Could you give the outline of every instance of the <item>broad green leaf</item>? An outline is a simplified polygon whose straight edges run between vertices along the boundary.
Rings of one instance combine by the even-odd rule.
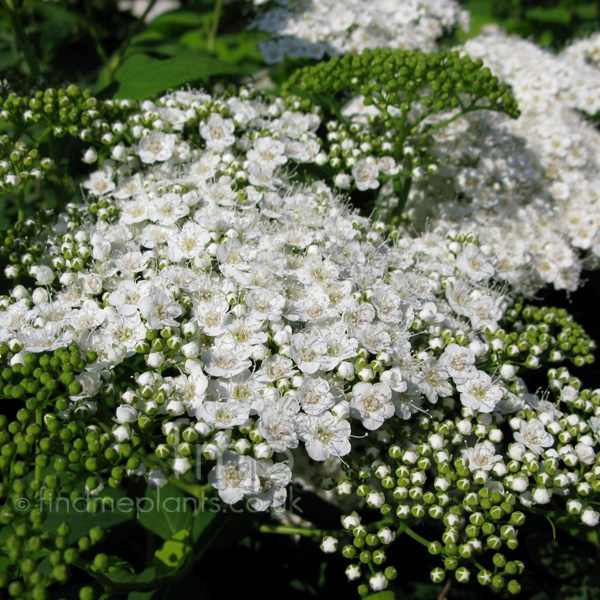
[[[493,7],[492,3],[488,0],[471,0],[466,2],[464,6],[465,10],[469,11],[471,17],[474,16],[480,17],[483,16],[493,18]]]
[[[154,567],[149,567],[139,573],[131,572],[127,569],[119,569],[112,571],[109,577],[113,582],[124,583],[149,583],[153,581],[157,578],[156,572]]]
[[[266,37],[262,32],[251,31],[234,34],[227,34],[219,35],[215,41],[214,52],[219,59],[236,64],[250,59],[260,61],[262,67],[264,65],[261,54],[257,48],[257,43]],[[207,50],[207,37],[202,31],[194,30],[188,32],[179,38],[180,43],[191,49]]]
[[[172,11],[163,14],[154,19],[148,26],[149,30],[159,31],[161,34],[176,37],[187,30],[204,26],[212,22],[212,11],[208,11],[203,13],[192,11],[178,10],[180,11]]]
[[[224,510],[221,506],[221,510],[214,512],[212,518],[206,517],[206,511],[196,516],[201,515],[199,521],[194,523],[193,538],[197,559],[207,550],[221,550],[226,549],[238,543],[256,528],[257,517],[256,513],[237,512],[229,510]]]
[[[242,71],[235,66],[207,55],[198,53],[179,55],[173,58],[162,60],[145,56],[135,55],[129,59],[117,70],[115,79],[120,84],[114,98],[128,98],[134,100],[142,100],[169,89],[179,87],[187,83],[206,80],[215,75],[238,74]]]
[[[163,543],[161,547],[157,549],[154,555],[154,566],[158,576],[172,575],[181,569],[189,559],[193,551],[191,543],[191,530],[188,528],[178,532],[171,538]]]
[[[365,600],[395,600],[396,596],[394,592],[390,590],[387,590],[371,594],[365,597]]]
[[[117,556],[113,555],[108,555],[108,567],[102,572],[108,573],[112,573],[119,572],[122,570],[128,571],[131,573],[135,573],[133,566],[128,562]],[[91,570],[96,571],[98,570],[93,563],[90,566]]]
[[[538,42],[541,48],[546,48],[550,47],[553,42],[554,38],[554,33],[550,30],[545,30],[539,37]]]
[[[55,53],[60,43],[64,40],[68,38],[76,26],[85,27],[85,19],[75,11],[66,9],[55,3],[42,2],[37,4],[37,10],[39,10],[42,16],[37,29],[40,47],[44,55],[51,55]]]
[[[597,19],[600,14],[600,6],[596,2],[580,5],[575,7],[575,14],[581,19],[586,20],[590,20]]]
[[[192,572],[183,578],[177,580],[171,584],[162,586],[158,589],[148,592],[132,592],[128,594],[127,600],[171,600],[180,598],[185,599],[192,597],[201,600],[210,600],[213,598],[208,587],[199,574]]]
[[[157,489],[147,488],[144,497],[139,499],[138,518],[140,524],[160,537],[164,540],[170,540],[177,532],[192,527],[193,516],[198,500],[189,496],[171,483],[168,483],[162,487]]]
[[[145,31],[134,37],[129,47],[125,56],[126,61],[130,57],[141,52],[151,54],[156,54],[171,58],[176,55],[188,52],[187,47],[175,40],[164,36],[157,31]]]
[[[194,518],[192,529],[192,539],[195,544],[197,542],[205,531],[217,517],[219,513],[214,510],[210,510],[210,504],[208,508],[204,503]]]
[[[560,24],[563,25],[568,25],[570,22],[572,17],[570,12],[565,7],[558,7],[544,8],[538,7],[540,8],[533,8],[526,11],[525,16],[526,19],[539,22]]]
[[[135,500],[125,495],[124,491],[110,489],[93,499],[98,512],[87,512],[87,499],[83,498],[74,502],[67,498],[61,498],[49,503],[44,507],[47,514],[42,526],[44,531],[48,531],[55,535],[57,527],[65,521],[70,525],[71,529],[67,539],[71,544],[88,533],[91,528],[97,526],[104,528],[109,528],[131,520],[135,517],[136,506]],[[101,501],[106,498],[106,505]]]

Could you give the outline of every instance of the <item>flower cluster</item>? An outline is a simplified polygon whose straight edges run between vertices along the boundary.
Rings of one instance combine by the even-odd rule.
[[[16,351],[7,357],[13,365],[29,354],[74,344],[96,357],[76,381],[83,387],[71,396],[72,406],[94,412],[101,383],[117,366],[143,354],[146,366],[120,395],[113,433],[118,444],[149,428],[163,431],[165,443],[153,449],[165,467],[183,475],[193,467],[189,441],[201,440],[204,457],[223,459],[209,479],[225,502],[233,502],[249,496],[264,509],[281,504],[291,473],[270,457],[287,453],[302,444],[310,457],[319,461],[349,453],[352,428],[376,430],[395,415],[404,419],[463,385],[447,365],[459,347],[440,354],[429,347],[443,348],[442,331],[457,332],[473,376],[490,390],[476,399],[468,388],[460,391],[463,402],[489,413],[509,390],[474,366],[487,349],[479,332],[496,329],[508,300],[489,285],[495,269],[475,243],[432,236],[387,246],[380,230],[346,209],[322,181],[301,187],[289,182],[282,166],[307,151],[304,139],[314,124],[310,116],[283,110],[285,106],[237,97],[219,100],[191,92],[178,95],[203,115],[199,130],[203,145],[191,149],[176,133],[150,132],[137,143],[138,158],[114,170],[109,160],[84,185],[99,201],[63,217],[50,236],[40,260],[7,268],[13,277],[24,270],[36,279],[39,287],[11,299],[2,315],[2,338]]]
[[[284,511],[289,483],[300,478],[314,484],[303,469],[309,459],[312,473],[337,475],[329,490],[381,512],[382,520],[363,524],[355,513],[342,520],[343,533],[326,535],[321,548],[327,552],[339,550],[352,562],[347,572],[363,592],[383,590],[396,572],[385,565],[385,551],[397,535],[407,533],[444,559],[431,575],[437,583],[451,570],[460,582],[470,578],[472,557],[485,564],[484,547],[493,549],[492,565],[477,566],[479,583],[516,592],[522,564],[504,555],[518,546],[518,530],[529,508],[540,510],[551,501],[586,525],[595,525],[600,518],[591,501],[600,486],[598,459],[600,404],[598,392],[587,390],[562,367],[548,372],[551,396],[529,393],[528,372],[566,359],[579,366],[591,361],[594,344],[565,311],[523,305],[501,279],[495,246],[459,230],[408,235],[355,213],[329,182],[310,176],[332,158],[316,133],[322,120],[317,109],[293,96],[271,100],[246,89],[218,96],[196,91],[176,92],[132,108],[109,155],[87,150],[85,160],[100,163],[83,183],[86,202],[69,207],[48,229],[25,221],[5,235],[6,276],[17,281],[9,294],[0,298],[1,393],[5,399],[26,404],[14,423],[7,423],[0,471],[18,500],[45,487],[44,498],[94,496],[130,477],[143,477],[153,487],[175,479],[184,487],[203,485],[225,504],[242,504],[254,511]],[[429,60],[402,56],[403,66],[424,79],[428,70],[448,79],[416,107],[430,117],[434,110],[489,108],[515,113],[514,100],[481,65],[453,54]],[[63,525],[53,563],[53,581],[65,581],[67,568],[92,541],[70,541]],[[358,191],[378,187],[378,175],[368,159],[353,175]],[[36,552],[23,529],[10,538],[15,561]],[[425,518],[440,524],[441,541],[428,542],[411,528]],[[42,472],[51,459],[53,469],[85,483],[65,485]],[[8,499],[2,513],[7,523],[22,526]],[[37,538],[40,517],[34,510],[29,517]],[[409,105],[393,118],[409,123]],[[98,554],[98,570],[107,568],[106,555]],[[365,65],[357,58],[355,66],[363,77]],[[362,565],[371,565],[363,583]],[[27,575],[27,587],[38,585]]]
[[[597,68],[568,59],[568,51],[557,57],[526,42],[495,32],[489,32],[466,43],[462,53],[474,60],[472,70],[461,69],[464,80],[456,91],[451,87],[461,81],[450,63],[440,70],[440,64],[432,65],[431,80],[424,65],[416,69],[425,81],[414,84],[414,78],[405,78],[405,65],[395,63],[394,68],[374,52],[305,68],[292,77],[289,85],[306,82],[308,92],[336,94],[341,101],[340,90],[351,89],[356,93],[328,122],[325,149],[329,165],[339,172],[334,181],[337,187],[375,195],[374,206],[406,226],[406,232],[432,230],[442,235],[472,234],[488,243],[497,276],[529,296],[545,284],[572,291],[578,287],[583,264],[594,265],[600,256],[599,213],[600,134],[579,111],[595,112],[600,84]],[[522,115],[512,121],[496,112],[514,115],[507,92],[486,68],[481,69],[480,58],[513,90]],[[354,79],[326,77],[327,71],[347,64],[357,71]],[[437,105],[440,112],[427,113],[425,101],[440,93],[446,102]],[[504,106],[483,106],[476,101],[469,102],[467,97],[505,102]],[[366,77],[359,72],[363,60],[370,61]],[[378,78],[384,64],[388,79],[382,83]],[[495,110],[470,114],[476,107]]]
[[[354,0],[342,2],[338,0],[305,0],[293,4],[283,0],[277,0],[264,8],[264,0],[253,1],[264,12],[253,21],[252,26],[270,34],[272,38],[258,45],[266,63],[281,62],[286,56],[319,59],[326,55],[358,53],[366,49],[387,48],[419,49],[423,51],[435,51],[437,39],[459,27],[467,31],[469,27],[468,15],[455,0],[435,0],[390,2],[386,0]]]
[[[459,582],[467,582],[473,574],[481,585],[516,593],[521,589],[518,577],[525,565],[509,555],[520,545],[519,531],[531,507],[538,510],[552,503],[589,526],[597,526],[600,517],[593,499],[600,489],[600,470],[597,459],[598,429],[599,391],[582,390],[581,382],[562,368],[548,371],[551,394],[542,397],[524,392],[521,381],[513,379],[511,398],[504,397],[490,413],[464,406],[447,397],[427,414],[419,414],[408,426],[390,427],[375,440],[371,438],[356,466],[344,468],[345,474],[334,489],[342,498],[353,492],[364,498],[367,505],[380,513],[379,520],[363,522],[355,511],[342,517],[343,530],[324,538],[322,549],[326,552],[340,551],[351,563],[346,571],[348,578],[358,583],[361,594],[386,588],[396,575],[394,566],[386,566],[386,550],[399,535],[408,535],[440,559],[442,564],[431,569],[431,581],[439,584],[450,574]],[[440,539],[427,540],[412,528],[425,520],[430,523],[429,531]],[[491,387],[479,381],[479,395]],[[548,311],[545,316],[558,316],[558,312]]]

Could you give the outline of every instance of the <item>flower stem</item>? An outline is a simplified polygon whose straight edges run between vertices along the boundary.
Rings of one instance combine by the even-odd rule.
[[[206,484],[202,485],[189,483],[177,478],[170,478],[169,482],[180,489],[188,493],[196,498],[201,499],[205,496],[206,493],[210,492],[215,488],[210,484]]]
[[[410,537],[422,545],[428,547],[430,542],[412,530],[406,523],[402,523],[399,528],[397,533],[399,534],[406,533]]]
[[[4,8],[9,15],[11,20],[18,45],[22,51],[31,73],[34,77],[38,77],[40,73],[39,65],[35,53],[25,30],[18,7],[12,0],[2,0],[2,4]]]
[[[19,192],[17,196],[17,218],[18,222],[23,222],[25,219],[25,191],[23,187]]]
[[[259,532],[264,533],[269,533],[289,535],[299,535],[309,537],[322,537],[329,533],[337,533],[335,532],[330,532],[319,529],[310,529],[298,527],[279,525],[272,525],[264,524],[259,527]]]
[[[214,49],[215,43],[221,15],[223,0],[216,0],[214,9],[211,29],[208,40],[207,46],[209,51],[213,51]]]

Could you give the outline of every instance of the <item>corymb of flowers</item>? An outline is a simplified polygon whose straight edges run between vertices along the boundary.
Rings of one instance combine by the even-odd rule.
[[[291,481],[338,499],[349,509],[338,532],[323,538],[324,552],[340,551],[350,562],[346,575],[364,590],[383,590],[395,576],[394,566],[385,567],[385,550],[399,533],[407,532],[442,560],[430,575],[438,583],[451,571],[460,582],[475,574],[482,584],[516,591],[523,564],[504,555],[518,546],[518,530],[530,508],[550,503],[591,526],[600,520],[589,495],[600,488],[597,453],[600,418],[600,393],[583,389],[564,367],[548,371],[548,394],[531,394],[526,385],[527,373],[549,362],[585,364],[594,345],[564,310],[527,306],[496,282],[494,258],[489,246],[473,237],[425,234],[409,238],[360,216],[326,182],[299,176],[306,163],[322,164],[319,114],[294,96],[270,101],[245,89],[218,97],[195,91],[178,92],[141,105],[128,124],[137,140],[131,147],[119,144],[82,186],[85,199],[41,232],[30,223],[27,240],[14,231],[7,247],[21,246],[29,252],[7,268],[6,275],[22,281],[1,299],[0,323],[2,396],[28,402],[8,429],[4,418],[2,469],[15,470],[17,497],[42,486],[43,468],[53,459],[55,472],[83,477],[89,497],[130,478],[144,478],[155,488],[174,478],[191,489],[201,486],[224,503],[272,513],[287,520],[286,501]],[[43,453],[30,480],[18,478],[44,429]],[[43,480],[46,495],[78,494],[52,475]],[[426,520],[441,540],[427,541],[411,528]],[[381,516],[364,524],[354,509],[370,507]],[[493,562],[472,561],[487,551]]]

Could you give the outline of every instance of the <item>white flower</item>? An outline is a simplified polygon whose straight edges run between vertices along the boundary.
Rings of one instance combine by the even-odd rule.
[[[179,457],[174,459],[172,467],[175,473],[182,475],[191,469],[191,464],[189,459],[185,457]]]
[[[351,428],[350,424],[347,420],[335,417],[331,412],[327,411],[317,416],[312,416],[306,415],[299,423],[299,436],[301,440],[305,442],[307,454],[314,460],[319,461],[324,461],[332,455],[339,457],[343,456],[349,453],[351,449],[349,438],[351,432]]]
[[[46,266],[32,266],[29,270],[30,274],[35,277],[38,284],[41,285],[49,285],[54,280],[55,276],[54,272],[50,267]]]
[[[468,462],[469,469],[473,472],[478,470],[487,471],[491,470],[496,463],[502,460],[502,456],[495,453],[496,449],[492,443],[486,440],[476,444],[471,448],[464,449],[461,451],[462,455]]]
[[[97,159],[97,154],[94,148],[88,148],[85,152],[82,158],[83,162],[90,164],[94,163]]]
[[[600,521],[600,513],[590,508],[586,508],[581,514],[581,519],[583,523],[591,527],[597,526]]]
[[[272,170],[281,165],[285,164],[287,161],[285,154],[285,144],[270,137],[263,137],[258,139],[254,142],[253,149],[247,153],[248,161],[258,163],[263,168]]]
[[[327,353],[328,349],[326,341],[317,333],[297,333],[292,335],[290,353],[291,357],[302,372],[306,374],[312,374],[325,366],[327,359]]]
[[[251,347],[240,344],[229,334],[225,334],[217,339],[211,349],[205,352],[201,358],[205,366],[205,370],[210,376],[229,378],[235,376],[251,366],[251,361],[247,359],[251,353]]]
[[[151,220],[163,226],[167,226],[175,224],[178,220],[188,215],[190,211],[188,206],[184,203],[180,195],[172,193],[168,193],[155,198],[152,202],[150,209],[150,220]]]
[[[323,538],[323,539],[320,545],[321,550],[325,553],[334,553],[337,549],[339,542],[337,538],[331,536],[327,536]]]
[[[372,590],[376,592],[386,589],[388,585],[388,580],[383,573],[378,572],[371,576],[369,580],[369,584]]]
[[[104,170],[93,172],[90,176],[83,184],[84,187],[89,190],[90,193],[97,196],[102,196],[111,192],[115,187],[112,170],[108,168],[102,169]]]
[[[314,378],[307,377],[302,383],[298,389],[297,394],[297,398],[305,413],[312,415],[318,415],[331,408],[335,403],[335,399],[330,390],[330,386],[328,382],[321,378]]]
[[[287,497],[286,487],[292,481],[292,472],[288,465],[284,463],[275,463],[269,459],[265,460],[258,460],[256,464],[258,479],[259,477],[259,492],[255,495],[249,498],[248,503],[254,511],[264,511],[270,508],[276,509],[283,506]]]
[[[220,152],[235,142],[235,137],[233,134],[235,127],[232,119],[224,119],[219,115],[213,112],[208,119],[207,123],[200,128],[200,134],[206,141],[207,148],[215,152]]]
[[[148,294],[144,296],[139,300],[138,305],[140,312],[144,316],[149,327],[153,329],[160,329],[166,326],[178,326],[176,319],[183,313],[183,308],[167,294],[163,291],[157,288],[152,288],[148,290]]]
[[[137,283],[133,280],[127,279],[123,279],[118,282],[117,287],[114,291],[109,294],[107,301],[110,305],[115,307],[120,314],[126,316],[131,316],[137,313],[139,301],[146,295],[150,295],[151,283],[146,281],[141,281]]]
[[[375,189],[380,186],[378,178],[379,174],[379,169],[375,163],[365,159],[359,159],[356,163],[352,170],[352,174],[354,178],[357,189],[363,191],[369,189]]]
[[[142,162],[148,164],[165,161],[172,157],[177,138],[176,134],[169,134],[159,131],[153,131],[139,141],[138,153]]]
[[[354,385],[352,392],[352,398],[350,402],[351,414],[360,418],[365,428],[371,430],[379,429],[385,420],[393,416],[395,409],[392,400],[392,392],[389,386],[385,383],[378,383],[374,384],[361,382]]]
[[[356,580],[360,578],[361,574],[360,566],[357,564],[351,564],[346,568],[345,573],[349,580],[352,581]]]
[[[460,393],[460,400],[463,405],[475,411],[483,413],[489,413],[493,411],[496,405],[503,398],[503,391],[500,386],[492,384],[492,380],[490,376],[483,371],[477,371],[476,375],[457,384],[457,389]]]
[[[167,476],[163,473],[159,471],[151,471],[147,477],[149,486],[152,488],[160,488],[164,486],[168,481]]]
[[[470,243],[464,247],[462,252],[458,256],[456,262],[456,267],[467,275],[471,279],[478,282],[483,280],[488,279],[494,275],[494,268],[490,262],[485,258],[478,246],[474,244]]]
[[[234,504],[242,500],[244,496],[256,494],[260,492],[260,480],[257,471],[256,462],[252,457],[246,456],[242,456],[230,450],[226,450],[218,461],[217,466],[210,471],[208,477],[208,481],[217,490],[222,501],[228,504]]]
[[[132,423],[136,421],[139,413],[134,407],[126,404],[122,404],[117,407],[116,412],[116,421],[120,424]]]
[[[539,487],[533,490],[532,497],[533,501],[537,504],[546,504],[550,502],[551,496],[551,491],[545,488]]]
[[[475,353],[468,347],[459,345],[455,343],[450,343],[444,350],[440,358],[440,364],[443,365],[456,384],[460,384],[466,380],[477,376],[478,372],[474,365],[476,360]]]
[[[536,454],[541,454],[544,448],[550,448],[554,443],[554,438],[545,428],[542,422],[536,418],[529,421],[520,421],[519,430],[514,433],[514,439]]]
[[[585,464],[589,465],[593,464],[596,458],[596,454],[594,450],[590,445],[583,443],[578,443],[575,447],[575,452],[579,460]]]
[[[246,297],[246,304],[250,310],[250,316],[261,322],[265,320],[275,321],[281,318],[286,299],[279,293],[263,288],[259,288],[250,292]]]

